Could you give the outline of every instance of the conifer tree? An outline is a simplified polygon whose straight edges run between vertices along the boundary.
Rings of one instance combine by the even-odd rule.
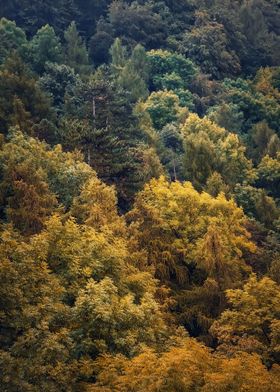
[[[111,62],[113,70],[113,72],[117,75],[119,75],[125,65],[126,58],[125,49],[122,45],[120,38],[116,38],[111,48],[111,56],[112,60]]]
[[[109,184],[115,184],[122,204],[132,198],[134,193],[144,184],[141,174],[141,165],[143,161],[143,154],[138,152],[145,138],[139,126],[137,118],[133,111],[133,107],[127,92],[119,89],[117,83],[113,83],[108,80],[108,74],[100,69],[95,74],[87,85],[82,85],[67,97],[66,107],[67,113],[64,125],[60,130],[62,144],[73,149],[79,145],[84,152],[86,161],[96,170],[99,177]],[[79,119],[76,118],[77,112],[79,106]]]
[[[73,68],[75,72],[82,75],[90,70],[87,49],[85,44],[80,36],[76,26],[75,22],[72,22],[67,29],[64,34],[64,38],[66,42],[65,54],[65,58],[66,64]]]
[[[0,23],[0,64],[3,64],[8,56],[10,55],[13,50],[17,50],[21,53],[26,48],[27,42],[26,36],[24,30],[16,26],[16,23],[6,19],[7,18],[1,18]]]
[[[55,33],[54,29],[49,25],[45,25],[39,29],[30,42],[29,48],[30,52],[31,65],[35,72],[41,75],[45,71],[47,62],[56,63],[60,63],[62,60],[62,47],[59,39]]]
[[[147,82],[148,78],[148,69],[149,71],[148,60],[144,48],[140,45],[136,45],[129,59],[126,53],[125,47],[122,46],[119,38],[117,38],[111,48],[112,64],[111,62],[112,71],[116,78],[117,85],[129,93],[131,102],[136,102],[137,100],[146,98],[148,94]]]

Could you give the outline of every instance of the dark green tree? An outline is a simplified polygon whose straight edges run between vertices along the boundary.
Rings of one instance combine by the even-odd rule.
[[[134,2],[128,4],[122,0],[118,1],[113,1],[109,8],[109,20],[112,26],[114,32],[114,36],[122,38],[123,42],[131,46],[135,46],[136,42],[142,44],[146,49],[159,48],[165,41],[167,37],[167,27],[160,15],[153,10],[152,4],[147,3],[145,4],[141,4]]]
[[[65,60],[66,64],[73,68],[76,73],[82,74],[87,74],[90,70],[88,55],[86,46],[79,34],[75,22],[72,22],[67,29],[64,34],[64,38],[66,42],[65,51]]]
[[[55,33],[54,29],[49,25],[45,25],[39,29],[30,42],[29,48],[30,54],[30,59],[32,67],[38,74],[42,74],[45,71],[47,62],[56,63],[60,63],[62,60],[62,47],[59,39]]]
[[[200,65],[203,72],[210,75],[214,78],[220,79],[226,76],[238,74],[240,71],[240,65],[238,57],[234,51],[230,48],[227,36],[224,29],[224,26],[215,21],[212,21],[208,14],[202,11],[196,13],[196,22],[194,28],[189,32],[187,32],[183,43],[183,50],[196,64]]]
[[[67,95],[65,121],[60,131],[61,142],[65,147],[70,148],[80,147],[84,153],[86,161],[96,170],[101,179],[110,184],[115,184],[123,207],[124,202],[130,200],[134,193],[143,183],[141,172],[141,153],[139,156],[139,149],[144,141],[144,136],[140,128],[130,100],[130,95],[124,90],[120,90],[117,85],[108,80],[110,76],[105,71],[99,70],[93,77],[90,83],[79,86],[72,94]]]
[[[68,66],[63,64],[58,64],[48,63],[46,66],[46,70],[42,77],[39,80],[38,84],[41,89],[51,98],[52,104],[55,108],[58,114],[62,115],[65,101],[65,95],[76,88],[76,86],[82,83],[79,76],[75,74],[74,70]]]
[[[30,37],[36,33],[38,29],[47,24],[52,25],[57,33],[62,34],[65,29],[73,19],[74,21],[78,15],[78,9],[72,0],[58,0],[54,2],[51,0],[38,0],[35,2],[31,2],[27,0],[12,0],[1,5],[0,15],[16,22],[27,34]]]
[[[129,59],[124,48],[121,44],[121,40],[117,38],[112,46],[111,51],[112,61],[111,66],[113,74],[116,78],[116,82],[120,89],[127,91],[130,95],[130,101],[135,102],[141,99],[147,98],[148,94],[148,88],[147,83],[149,75],[149,65],[147,56],[144,48],[139,44],[135,46]]]
[[[18,50],[22,52],[26,49],[27,41],[25,33],[22,29],[16,26],[16,23],[6,19],[5,17],[0,20],[0,64],[2,64],[11,53],[13,50]]]

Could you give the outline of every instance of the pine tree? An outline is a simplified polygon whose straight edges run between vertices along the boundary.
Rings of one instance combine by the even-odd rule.
[[[19,52],[23,52],[27,45],[27,41],[25,33],[22,29],[16,26],[16,23],[6,19],[7,18],[1,18],[0,23],[0,64],[3,64],[8,56],[10,55],[13,50],[18,50]]]
[[[116,38],[110,50],[111,58],[111,65],[113,73],[116,77],[120,76],[125,66],[127,60],[127,56],[125,48],[122,44],[121,40],[118,38]]]
[[[66,42],[65,54],[65,58],[66,64],[73,68],[75,72],[82,75],[88,73],[90,69],[88,55],[86,46],[79,34],[75,22],[72,22],[64,33],[64,37]]]
[[[45,25],[39,29],[30,42],[30,51],[31,65],[35,72],[41,75],[46,69],[46,62],[56,63],[60,63],[62,60],[62,47],[59,39],[55,33],[54,29],[49,25]]]
[[[148,59],[145,50],[141,45],[137,45],[133,50],[130,58],[127,58],[126,51],[122,45],[120,40],[116,39],[111,49],[112,61],[111,65],[113,73],[116,77],[116,82],[119,87],[129,93],[131,102],[135,102],[141,99],[147,98],[148,94],[147,79],[148,81]]]
[[[141,176],[141,155],[138,148],[144,140],[143,136],[127,92],[118,89],[116,84],[110,82],[106,73],[99,69],[88,84],[80,86],[74,93],[73,102],[70,93],[67,99],[67,113],[65,125],[61,130],[61,140],[64,145],[71,148],[76,147],[75,140],[83,150],[86,160],[97,172],[98,176],[108,184],[115,184],[123,207],[125,203],[131,199],[133,195],[143,184]],[[80,119],[76,120],[77,110],[77,104]]]

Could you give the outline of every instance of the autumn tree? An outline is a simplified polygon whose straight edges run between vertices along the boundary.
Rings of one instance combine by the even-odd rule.
[[[144,350],[140,355],[130,360],[120,356],[103,356],[96,362],[96,368],[98,372],[96,385],[87,385],[87,392],[103,392],[113,390],[120,390],[126,392],[133,390],[150,392],[163,391],[172,391],[176,392],[183,391],[190,392],[196,390],[201,392],[214,390],[220,392],[227,390],[238,392],[243,389],[252,392],[256,391],[261,392],[273,391],[279,389],[279,367],[275,367],[272,371],[268,371],[257,356],[245,354],[239,355],[233,358],[223,358],[211,353],[206,347],[190,339],[186,339],[163,353],[158,353],[148,349]]]
[[[24,135],[20,132],[14,132],[11,136],[10,140],[2,146],[1,154],[1,187],[2,215],[9,204],[5,204],[12,202],[17,206],[14,212],[19,214],[22,199],[26,201],[25,210],[26,214],[33,215],[34,219],[42,219],[41,213],[37,216],[31,205],[33,199],[29,199],[30,195],[24,192],[23,186],[29,186],[36,201],[34,207],[38,208],[37,213],[43,208],[42,212],[48,216],[53,210],[57,200],[67,210],[70,206],[74,197],[78,195],[84,183],[91,177],[95,177],[95,172],[87,165],[83,162],[82,157],[79,153],[63,153],[59,145],[52,149],[47,144]],[[24,225],[25,220],[18,217],[20,224]],[[10,189],[14,189],[13,193]],[[20,188],[17,188],[17,183]]]
[[[256,182],[258,186],[267,189],[269,194],[276,198],[279,198],[279,192],[280,170],[280,154],[279,151],[275,158],[270,157],[267,155],[263,158],[259,165],[257,169],[257,173],[258,177]]]
[[[152,266],[155,271],[155,276],[171,287],[178,303],[177,315],[181,323],[185,325],[193,334],[200,330],[205,333],[213,320],[225,306],[223,292],[226,288],[234,286],[245,278],[250,269],[244,262],[243,253],[254,252],[255,248],[249,239],[249,234],[245,228],[246,218],[242,210],[238,208],[233,201],[227,201],[223,194],[215,198],[205,193],[200,194],[194,190],[191,184],[175,182],[170,184],[163,177],[158,180],[152,180],[136,198],[134,208],[127,215],[127,219],[130,224],[129,228],[134,246],[139,250],[143,249],[147,254],[147,267]]]
[[[95,228],[98,231],[110,231],[115,235],[125,234],[125,227],[123,219],[119,216],[117,208],[117,200],[115,188],[107,185],[94,176],[89,181],[85,183],[79,195],[74,198],[70,211],[72,216],[76,218],[78,223],[82,223]]]
[[[185,155],[184,160],[185,178],[191,181],[199,189],[205,185],[209,177],[215,172],[220,173],[227,184],[231,186],[246,179],[254,178],[251,171],[252,165],[245,155],[245,148],[236,134],[230,133],[215,124],[206,118],[201,119],[195,114],[191,114],[187,119],[182,128]]]
[[[140,271],[133,265],[125,237],[112,235],[105,223],[101,226],[95,223],[85,225],[76,223],[72,217],[64,221],[57,215],[50,218],[46,225],[46,229],[33,239],[34,243],[47,251],[47,262],[51,270],[58,278],[65,291],[63,302],[71,308],[72,334],[75,345],[75,353],[78,358],[87,357],[95,358],[99,353],[109,352],[114,353],[121,352],[127,355],[132,355],[140,350],[141,344],[150,344],[156,347],[168,337],[168,329],[165,324],[160,306],[154,298],[156,288],[155,281],[149,273]],[[138,314],[136,322],[135,314]]]
[[[2,93],[0,101],[0,118],[1,132],[6,134],[10,126],[17,125],[28,134],[36,133],[36,136],[40,136],[47,139],[52,137],[48,130],[42,134],[33,127],[40,124],[45,119],[52,123],[54,119],[48,98],[37,85],[36,80],[26,65],[18,55],[13,55],[7,59],[5,65],[0,71],[0,86]]]
[[[0,304],[1,308],[1,331],[0,335],[1,347],[0,356],[1,378],[1,389],[13,392],[21,390],[36,392],[40,390],[56,391],[56,389],[74,391],[77,384],[78,368],[72,355],[73,343],[69,333],[66,310],[61,300],[64,290],[55,276],[51,274],[47,264],[45,250],[34,244],[29,244],[8,226],[1,230],[1,244],[0,248],[1,260],[0,266],[1,296]]]
[[[270,364],[274,362],[279,362],[279,347],[278,343],[280,330],[279,315],[279,287],[277,283],[267,277],[257,279],[256,275],[252,275],[242,289],[232,290],[227,290],[227,298],[232,308],[222,313],[221,318],[214,323],[211,330],[214,335],[218,338],[219,346],[219,350],[229,352],[241,351],[258,353],[262,356],[265,363]]]

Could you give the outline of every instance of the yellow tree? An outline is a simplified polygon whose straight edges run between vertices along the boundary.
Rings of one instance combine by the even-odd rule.
[[[254,352],[259,353],[267,364],[280,361],[280,350],[279,346],[280,328],[280,298],[279,287],[276,282],[267,277],[258,280],[254,273],[242,289],[228,290],[226,295],[231,308],[223,312],[219,320],[215,321],[211,329],[212,333],[217,337],[220,345],[219,349],[228,353],[237,351]]]
[[[185,153],[184,160],[185,178],[193,183],[198,189],[202,189],[205,185],[209,177],[215,172],[220,173],[226,183],[231,186],[250,178],[253,175],[252,170],[252,163],[245,157],[245,148],[236,134],[230,133],[207,118],[200,118],[195,114],[190,114],[181,129],[184,141],[184,147]]]
[[[83,185],[90,177],[96,178],[96,173],[87,165],[83,161],[81,154],[77,153],[64,153],[59,145],[52,148],[45,143],[33,138],[26,136],[17,129],[14,129],[11,133],[8,141],[2,144],[0,154],[0,164],[2,176],[2,180],[0,190],[3,211],[13,221],[17,220],[18,229],[29,231],[31,233],[41,229],[44,219],[57,210],[57,203],[61,204],[68,210],[74,197],[78,195]]]
[[[275,366],[274,370],[268,371],[257,356],[245,354],[241,354],[233,358],[224,358],[211,353],[206,347],[191,339],[185,339],[178,345],[162,353],[157,353],[151,350],[146,350],[141,354],[130,360],[121,356],[112,357],[104,356],[98,359],[96,363],[97,380],[95,385],[88,384],[86,390],[90,392],[107,392],[111,391],[122,392],[194,392],[207,392],[211,391],[220,392],[228,391],[233,392],[247,391],[252,392],[271,392],[278,391],[280,386],[279,379],[280,368]]]
[[[103,231],[105,230],[110,231],[115,234],[125,234],[125,224],[123,219],[119,215],[117,209],[117,201],[116,192],[113,186],[108,186],[96,177],[92,177],[88,182],[86,182],[82,188],[80,195],[74,198],[70,211],[71,215],[76,218],[78,223],[83,223],[94,228],[98,231]]]
[[[2,180],[0,188],[3,210],[6,220],[13,223],[16,228],[26,235],[33,234],[41,230],[46,219],[57,209],[58,203],[55,195],[50,188],[46,170],[36,164],[36,159],[23,148],[24,146],[12,142],[8,142],[2,146],[2,151],[0,151],[0,163],[2,171]],[[18,140],[21,138],[20,134],[14,134],[14,140]],[[28,144],[26,139],[26,145]]]
[[[154,266],[156,270],[156,276],[162,279],[170,279],[173,274],[178,281],[184,281],[188,276],[187,265],[205,258],[205,250],[203,255],[203,246],[211,242],[210,238],[216,227],[220,228],[215,234],[216,238],[222,236],[223,247],[227,250],[224,258],[239,260],[239,266],[242,270],[242,252],[246,250],[253,251],[254,247],[249,239],[249,235],[245,228],[246,218],[244,214],[232,200],[228,201],[222,194],[215,198],[205,193],[200,193],[195,190],[190,183],[169,182],[162,176],[159,180],[152,180],[136,198],[134,208],[127,215],[127,219],[130,224],[131,236],[137,239],[140,247],[145,248],[148,253],[148,263]]]
[[[152,180],[136,198],[134,208],[126,215],[129,223],[130,239],[135,251],[145,251],[147,256],[147,268],[154,268],[155,276],[163,283],[171,287],[178,303],[176,310],[179,319],[191,332],[196,333],[200,330],[206,332],[212,321],[223,309],[225,301],[223,291],[228,288],[233,287],[246,278],[250,269],[245,263],[243,257],[245,252],[254,252],[255,248],[246,229],[246,218],[242,210],[236,206],[233,200],[228,201],[222,194],[215,198],[206,193],[200,193],[195,190],[190,183],[168,182],[164,177],[157,180]]]
[[[76,356],[81,357],[86,356],[95,357],[98,353],[111,352],[120,352],[130,355],[139,351],[141,344],[150,344],[155,346],[165,340],[169,331],[165,324],[161,307],[155,300],[156,282],[149,272],[142,272],[133,265],[125,237],[112,235],[112,231],[105,226],[101,229],[87,225],[77,224],[73,218],[67,218],[55,215],[46,224],[46,229],[31,239],[33,245],[45,251],[47,263],[51,271],[56,275],[65,291],[63,301],[69,308],[72,322],[71,327],[75,344]]]
[[[0,320],[1,324],[0,339],[0,346],[1,390],[15,392],[19,391],[26,392],[37,392],[41,390],[53,392],[60,390],[74,391],[77,384],[78,368],[77,363],[72,354],[73,344],[68,326],[68,313],[62,301],[64,290],[56,276],[51,273],[46,262],[45,248],[29,243],[17,233],[8,226],[1,230],[0,255]]]

